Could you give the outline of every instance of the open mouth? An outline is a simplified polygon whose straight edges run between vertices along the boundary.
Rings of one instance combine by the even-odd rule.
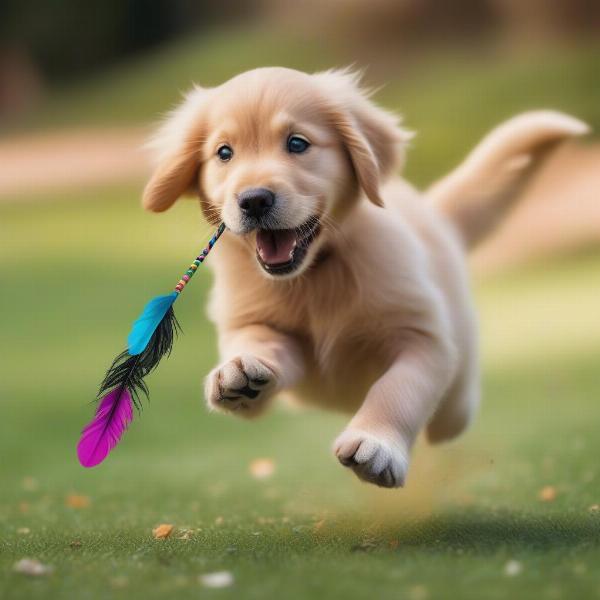
[[[302,263],[310,246],[320,232],[320,223],[318,217],[312,216],[302,225],[293,229],[258,229],[256,236],[256,252],[258,262],[265,271],[273,275],[286,275],[296,270]]]

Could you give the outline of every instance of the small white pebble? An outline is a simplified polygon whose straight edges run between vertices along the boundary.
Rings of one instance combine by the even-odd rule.
[[[211,588],[222,588],[231,586],[234,582],[234,578],[231,572],[227,571],[220,571],[216,572],[204,574],[199,577],[199,581],[204,587]]]
[[[513,560],[509,560],[506,564],[504,568],[504,572],[506,576],[513,577],[519,575],[522,571],[522,565],[519,561]]]
[[[33,477],[29,476],[23,478],[22,482],[22,486],[25,491],[36,491],[39,487],[38,481]]]
[[[30,576],[44,576],[50,574],[53,570],[51,566],[42,564],[42,563],[34,559],[24,558],[14,564],[13,569],[15,572]]]

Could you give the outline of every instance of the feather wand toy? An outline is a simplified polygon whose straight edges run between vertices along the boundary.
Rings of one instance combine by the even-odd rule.
[[[98,397],[99,403],[94,418],[83,430],[77,448],[78,459],[83,467],[92,467],[101,463],[118,443],[133,418],[133,407],[140,409],[140,396],[149,397],[149,390],[144,380],[145,376],[155,369],[163,357],[170,354],[175,336],[180,329],[173,310],[173,305],[199,266],[205,259],[225,229],[225,224],[221,223],[207,245],[192,263],[170,294],[158,296],[147,303],[142,313],[134,323],[127,339],[128,347],[114,359],[99,388]]]

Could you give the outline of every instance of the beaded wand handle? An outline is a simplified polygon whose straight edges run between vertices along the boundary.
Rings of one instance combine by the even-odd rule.
[[[205,259],[219,238],[226,228],[225,224],[222,221],[217,230],[209,241],[208,244],[196,258],[174,288],[174,290],[178,295],[182,292],[184,288],[195,273],[198,267]]]

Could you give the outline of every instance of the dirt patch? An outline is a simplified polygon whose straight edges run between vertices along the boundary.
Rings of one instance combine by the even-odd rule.
[[[145,178],[149,171],[148,158],[142,147],[148,131],[143,128],[121,129],[82,130],[22,136],[4,140],[0,144],[0,201],[9,199],[16,195],[43,192],[85,185],[106,184]],[[45,194],[40,194],[41,201]]]
[[[498,231],[473,254],[472,263],[476,272],[484,274],[549,255],[572,251],[587,245],[600,244],[600,145],[565,145],[553,155]],[[140,186],[149,173],[149,157],[142,147],[148,132],[146,128],[125,129],[121,128],[71,131],[18,137],[0,142],[0,200],[13,200],[16,194],[39,193],[40,201],[47,195],[40,192],[90,185],[140,181]]]

